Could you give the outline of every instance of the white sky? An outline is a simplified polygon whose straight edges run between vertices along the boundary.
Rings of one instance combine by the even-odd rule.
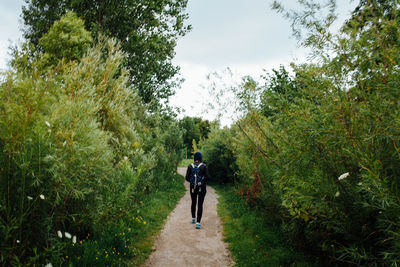
[[[215,118],[216,112],[205,108],[211,98],[205,88],[209,83],[206,78],[207,74],[216,71],[220,72],[229,67],[235,75],[233,83],[238,82],[243,75],[250,75],[256,78],[263,73],[263,69],[269,71],[282,65],[287,65],[291,62],[304,62],[306,58],[305,50],[297,47],[296,42],[291,36],[290,24],[278,14],[270,9],[271,0],[189,0],[187,10],[189,17],[187,23],[192,25],[193,30],[179,40],[173,62],[181,67],[181,77],[186,80],[170,101],[172,105],[181,108],[184,112],[180,115],[198,116],[211,120]],[[20,17],[23,0],[0,0],[0,69],[5,69],[8,57],[8,48],[10,44],[22,39],[22,23]],[[359,1],[338,0],[338,7],[342,17],[347,17]],[[222,125],[230,124],[230,116],[222,117]],[[293,4],[295,0],[281,0],[285,4]]]
[[[9,58],[9,50],[8,48],[10,44],[18,41],[18,39],[22,39],[22,31],[20,31],[20,24],[22,27],[22,23],[23,22],[19,23],[20,19],[20,15],[22,11],[23,0],[0,0],[0,69],[3,70],[6,68],[6,63]]]

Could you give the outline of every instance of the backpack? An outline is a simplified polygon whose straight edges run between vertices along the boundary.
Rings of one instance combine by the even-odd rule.
[[[194,191],[198,185],[198,183],[203,183],[203,180],[204,176],[202,175],[200,175],[200,167],[205,164],[201,163],[198,165],[197,166],[193,163],[191,164],[192,168],[192,171],[190,177],[190,182],[192,189],[192,193],[194,193]],[[201,192],[201,185],[199,188],[199,192]]]

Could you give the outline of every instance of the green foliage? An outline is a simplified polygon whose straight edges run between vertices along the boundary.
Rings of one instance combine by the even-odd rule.
[[[327,27],[334,21],[334,0],[324,6],[312,1],[298,1],[305,7],[304,11],[285,12],[279,4],[274,5],[293,21],[296,36],[301,37],[304,32],[298,30],[305,29],[304,45],[311,47],[316,58],[315,63],[292,66],[290,71],[282,68],[265,77],[265,85],[259,85],[246,76],[240,90],[235,91],[244,114],[228,132],[233,138],[216,138],[213,132],[202,147],[206,158],[207,151],[217,151],[231,140],[228,151],[232,151],[238,167],[236,183],[240,194],[255,211],[260,211],[261,216],[269,215],[269,222],[281,224],[281,230],[295,248],[313,256],[320,255],[321,265],[348,265],[395,266],[399,264],[400,207],[399,152],[400,106],[398,106],[400,77],[399,72],[400,53],[398,24],[400,20],[397,1],[361,1],[359,6],[337,35],[333,35]],[[234,243],[245,239],[233,236],[230,240]],[[326,18],[318,17],[324,9],[328,11]],[[248,229],[236,225],[231,228]],[[239,245],[241,252],[246,245]],[[256,257],[251,260],[255,262],[261,257]]]
[[[184,159],[181,161],[180,162],[178,166],[179,167],[186,167],[184,168],[188,167],[188,165],[194,162],[193,158],[189,159]]]
[[[183,138],[183,142],[187,148],[191,149],[193,140],[197,142],[200,140],[200,130],[195,123],[194,118],[188,117],[184,117],[184,118],[180,120],[179,125],[182,130],[184,130]],[[188,155],[190,155],[189,152]]]
[[[148,195],[142,195],[140,201],[136,206],[136,211],[132,214],[126,214],[116,223],[101,227],[101,231],[96,231],[94,235],[88,235],[74,244],[69,240],[64,238],[62,242],[62,254],[52,258],[50,262],[57,262],[61,259],[63,264],[71,264],[74,266],[104,266],[108,265],[129,266],[138,266],[144,263],[144,262],[152,251],[155,234],[161,230],[167,217],[174,208],[179,199],[182,197],[185,191],[182,181],[182,176],[178,175],[169,176],[169,182],[168,186],[161,188],[152,194]]]
[[[208,137],[208,135],[211,131],[212,123],[211,123],[207,120],[201,120],[198,124],[199,129],[200,133],[200,139],[207,139]]]
[[[397,226],[394,218],[400,213],[397,199],[397,173],[392,171],[398,163],[395,144],[390,136],[397,136],[396,130],[387,125],[395,125],[397,113],[391,103],[396,96],[373,94],[366,93],[354,88],[347,92],[336,90],[333,80],[325,78],[325,67],[303,66],[296,69],[296,82],[302,84],[301,97],[288,102],[285,95],[280,97],[278,113],[267,118],[256,110],[249,111],[248,115],[238,123],[243,136],[238,138],[237,159],[241,177],[255,177],[247,181],[253,185],[246,193],[246,198],[255,200],[251,202],[273,212],[284,220],[283,227],[297,246],[311,253],[325,253],[339,261],[344,261],[359,264],[378,262],[384,264],[398,261],[388,256],[397,253],[395,241],[390,247],[388,239],[395,238]],[[349,177],[339,181],[338,176],[347,172],[351,173]],[[384,225],[392,227],[390,232]],[[363,102],[358,100],[362,94]],[[256,183],[259,176],[261,183]],[[242,180],[242,185],[247,183]]]
[[[203,140],[200,145],[204,160],[207,164],[210,173],[212,177],[211,182],[218,183],[231,183],[235,181],[236,177],[237,168],[235,155],[232,150],[233,137],[230,133],[229,129],[225,128],[221,129],[214,127],[210,133],[207,139]]]
[[[39,41],[39,44],[45,52],[43,56],[43,60],[53,63],[57,62],[62,59],[69,61],[80,59],[90,46],[92,42],[92,38],[89,32],[85,30],[83,21],[77,18],[76,14],[70,11],[60,18],[60,20],[55,22],[48,32],[41,37]]]
[[[186,148],[186,157],[191,157],[196,150],[193,145],[194,143],[199,144],[200,140],[207,139],[208,135],[211,130],[212,123],[207,120],[203,120],[197,117],[190,117],[186,116],[179,121],[179,126],[183,134],[183,142]]]
[[[149,103],[153,101],[157,103],[161,100],[166,100],[174,91],[174,87],[178,81],[173,78],[180,69],[171,63],[174,56],[174,49],[178,38],[190,30],[190,26],[183,25],[188,16],[184,12],[188,0],[134,0],[112,1],[72,0],[53,1],[43,0],[25,0],[26,4],[23,8],[22,17],[26,26],[24,36],[41,50],[45,49],[40,39],[46,34],[55,21],[59,20],[61,16],[71,11],[75,12],[85,23],[86,28],[90,31],[93,38],[97,38],[100,33],[120,41],[121,49],[127,54],[124,63],[129,71],[129,82],[133,84],[145,102]],[[56,49],[56,45],[51,48]]]
[[[43,54],[28,50],[31,46],[27,45],[25,53],[17,53],[14,68],[3,76],[0,86],[0,236],[1,265],[46,264],[50,258],[55,266],[67,260],[66,256],[77,255],[89,265],[94,264],[93,253],[112,245],[128,257],[135,256],[122,245],[128,240],[113,237],[116,233],[127,232],[128,227],[133,232],[142,233],[138,226],[128,220],[133,214],[137,214],[146,196],[150,198],[159,190],[176,189],[172,178],[175,173],[183,141],[176,121],[165,115],[148,112],[140,97],[129,88],[129,76],[123,67],[124,55],[118,48],[115,41],[100,36],[96,46],[88,48],[88,36],[81,21],[70,12],[50,29],[49,33],[41,39],[46,48]],[[68,232],[79,240],[84,240],[88,234],[95,238],[82,248],[72,245],[71,240],[59,239],[57,231]],[[48,54],[59,35],[63,36],[59,56],[52,64],[43,64]],[[176,201],[175,195],[170,194],[171,201]],[[71,34],[62,35],[72,29]],[[103,260],[107,265],[111,261]]]
[[[279,70],[272,70],[273,74],[265,76],[264,79],[267,81],[264,88],[262,90],[261,102],[259,108],[263,115],[267,117],[270,117],[281,111],[279,109],[286,107],[285,102],[293,102],[299,94],[299,85],[295,83],[295,80],[291,77],[287,71],[284,66],[280,66]]]

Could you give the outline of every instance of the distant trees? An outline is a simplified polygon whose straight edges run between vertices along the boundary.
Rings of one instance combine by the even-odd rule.
[[[186,157],[191,157],[193,150],[193,140],[197,145],[201,139],[207,139],[208,135],[211,130],[212,125],[215,125],[215,123],[211,123],[207,120],[203,120],[198,117],[190,117],[186,116],[179,121],[179,126],[183,131],[183,141],[185,146],[186,152]]]
[[[177,38],[184,35],[191,29],[184,24],[187,15],[184,11],[188,0],[121,0],[117,1],[103,0],[59,0],[25,0],[26,4],[23,8],[22,17],[26,26],[24,36],[40,49],[44,49],[43,44],[39,40],[50,28],[52,24],[68,11],[73,11],[85,22],[85,26],[91,33],[92,37],[96,39],[99,33],[117,39],[120,43],[122,50],[127,54],[123,64],[129,69],[130,83],[134,86],[145,103],[153,102],[157,103],[167,100],[169,96],[173,94],[177,81],[174,77],[180,69],[173,65],[171,61],[174,56],[174,49],[176,45]]]

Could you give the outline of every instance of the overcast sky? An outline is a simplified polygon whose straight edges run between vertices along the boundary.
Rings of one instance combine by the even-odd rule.
[[[228,84],[238,82],[243,75],[259,76],[265,69],[277,68],[281,64],[286,65],[296,58],[304,59],[303,49],[297,49],[295,40],[290,38],[291,32],[289,23],[270,8],[270,0],[193,0],[188,3],[187,11],[189,15],[188,23],[194,28],[186,36],[179,40],[174,61],[181,69],[182,77],[186,79],[171,101],[173,105],[182,107],[187,115],[203,117],[209,119],[214,119],[217,111],[207,109],[207,104],[212,98],[204,87],[209,84],[206,79],[207,74],[215,71],[220,72],[229,67],[234,74],[234,82],[224,81]],[[222,117],[222,124],[229,124],[230,114]]]
[[[251,75],[256,77],[263,73],[263,69],[268,71],[281,65],[287,65],[291,62],[301,62],[306,60],[305,50],[298,47],[296,41],[292,38],[289,23],[278,14],[271,10],[270,5],[272,0],[189,0],[187,10],[189,17],[187,23],[192,25],[192,31],[179,40],[174,60],[174,64],[181,66],[181,76],[185,81],[180,89],[176,89],[176,95],[171,98],[171,104],[184,110],[183,114],[191,116],[200,116],[207,119],[213,119],[216,113],[211,110],[204,112],[204,105],[211,99],[204,88],[208,83],[206,77],[209,73],[216,71],[220,72],[229,67],[235,75],[236,79],[244,75]],[[21,30],[22,25],[20,17],[23,0],[0,0],[0,68],[4,70],[8,57],[8,48],[10,41],[14,43],[23,36]],[[348,17],[352,8],[356,5],[358,1],[338,0],[338,6],[342,17]],[[284,4],[296,2],[293,0],[284,0]],[[224,124],[228,123],[228,118],[224,118]]]
[[[19,22],[20,20],[21,8],[24,0],[0,0],[0,69],[5,69],[7,59],[9,59],[8,53],[8,49],[10,42],[15,43],[18,39],[22,39],[22,33],[20,30],[20,26],[23,24]]]

